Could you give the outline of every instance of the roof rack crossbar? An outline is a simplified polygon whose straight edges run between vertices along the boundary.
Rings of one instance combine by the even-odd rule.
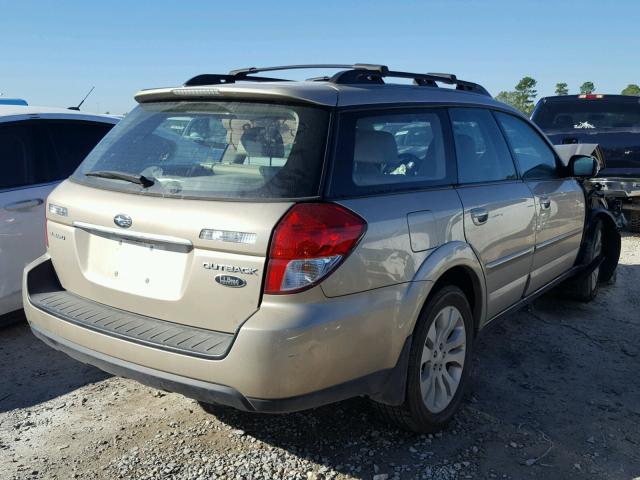
[[[375,84],[384,84],[384,77],[413,79],[415,85],[437,87],[439,82],[450,85],[455,85],[457,90],[463,90],[481,94],[491,96],[485,88],[478,84],[458,79],[455,74],[433,73],[425,73],[427,74],[385,70],[370,70],[362,68],[340,72],[331,78],[332,82],[340,84],[360,84],[364,83]]]
[[[197,86],[234,83],[238,81],[268,82],[289,81],[284,79],[255,76],[256,73],[300,69],[344,69],[331,77],[320,76],[309,80],[315,81],[326,80],[338,84],[384,84],[385,77],[413,79],[414,84],[422,86],[438,87],[438,83],[454,85],[456,89],[491,96],[485,88],[478,84],[458,79],[455,74],[439,73],[416,73],[397,71],[391,71],[386,65],[357,63],[355,64],[305,64],[265,67],[252,67],[232,70],[227,74],[205,74],[194,77],[186,82],[184,86]]]
[[[291,70],[298,69],[351,69],[360,68],[371,69],[366,67],[387,68],[381,65],[353,64],[298,64],[296,65],[277,66],[269,67],[252,67],[233,70],[229,72],[229,75],[240,77],[249,74],[273,71]]]

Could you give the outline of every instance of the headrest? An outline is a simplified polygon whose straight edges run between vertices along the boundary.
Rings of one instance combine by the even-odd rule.
[[[398,160],[397,145],[394,136],[390,133],[385,131],[367,130],[362,131],[357,131],[355,140],[354,161],[361,163],[388,164],[395,164]]]
[[[284,147],[282,137],[277,128],[259,126],[247,127],[241,137],[240,142],[249,157],[284,157]]]

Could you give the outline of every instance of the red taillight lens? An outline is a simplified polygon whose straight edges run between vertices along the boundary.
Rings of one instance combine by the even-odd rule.
[[[309,203],[296,205],[289,210],[277,225],[273,234],[269,256],[265,286],[265,293],[270,294],[292,293],[312,286],[328,275],[353,249],[366,230],[366,222],[353,212],[339,205],[330,203]]]

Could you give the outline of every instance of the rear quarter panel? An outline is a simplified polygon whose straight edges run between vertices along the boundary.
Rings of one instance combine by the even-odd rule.
[[[453,241],[464,241],[462,207],[458,196],[453,188],[436,189],[397,194],[381,195],[345,200],[339,202],[365,219],[367,223],[367,231],[355,250],[335,272],[321,284],[324,292],[328,297],[335,297],[407,282],[424,279],[416,276],[425,260],[440,246]]]

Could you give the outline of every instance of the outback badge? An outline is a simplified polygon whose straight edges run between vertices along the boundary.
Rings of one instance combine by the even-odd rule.
[[[231,275],[221,274],[214,277],[215,281],[221,285],[232,288],[241,288],[247,285],[244,279]]]

